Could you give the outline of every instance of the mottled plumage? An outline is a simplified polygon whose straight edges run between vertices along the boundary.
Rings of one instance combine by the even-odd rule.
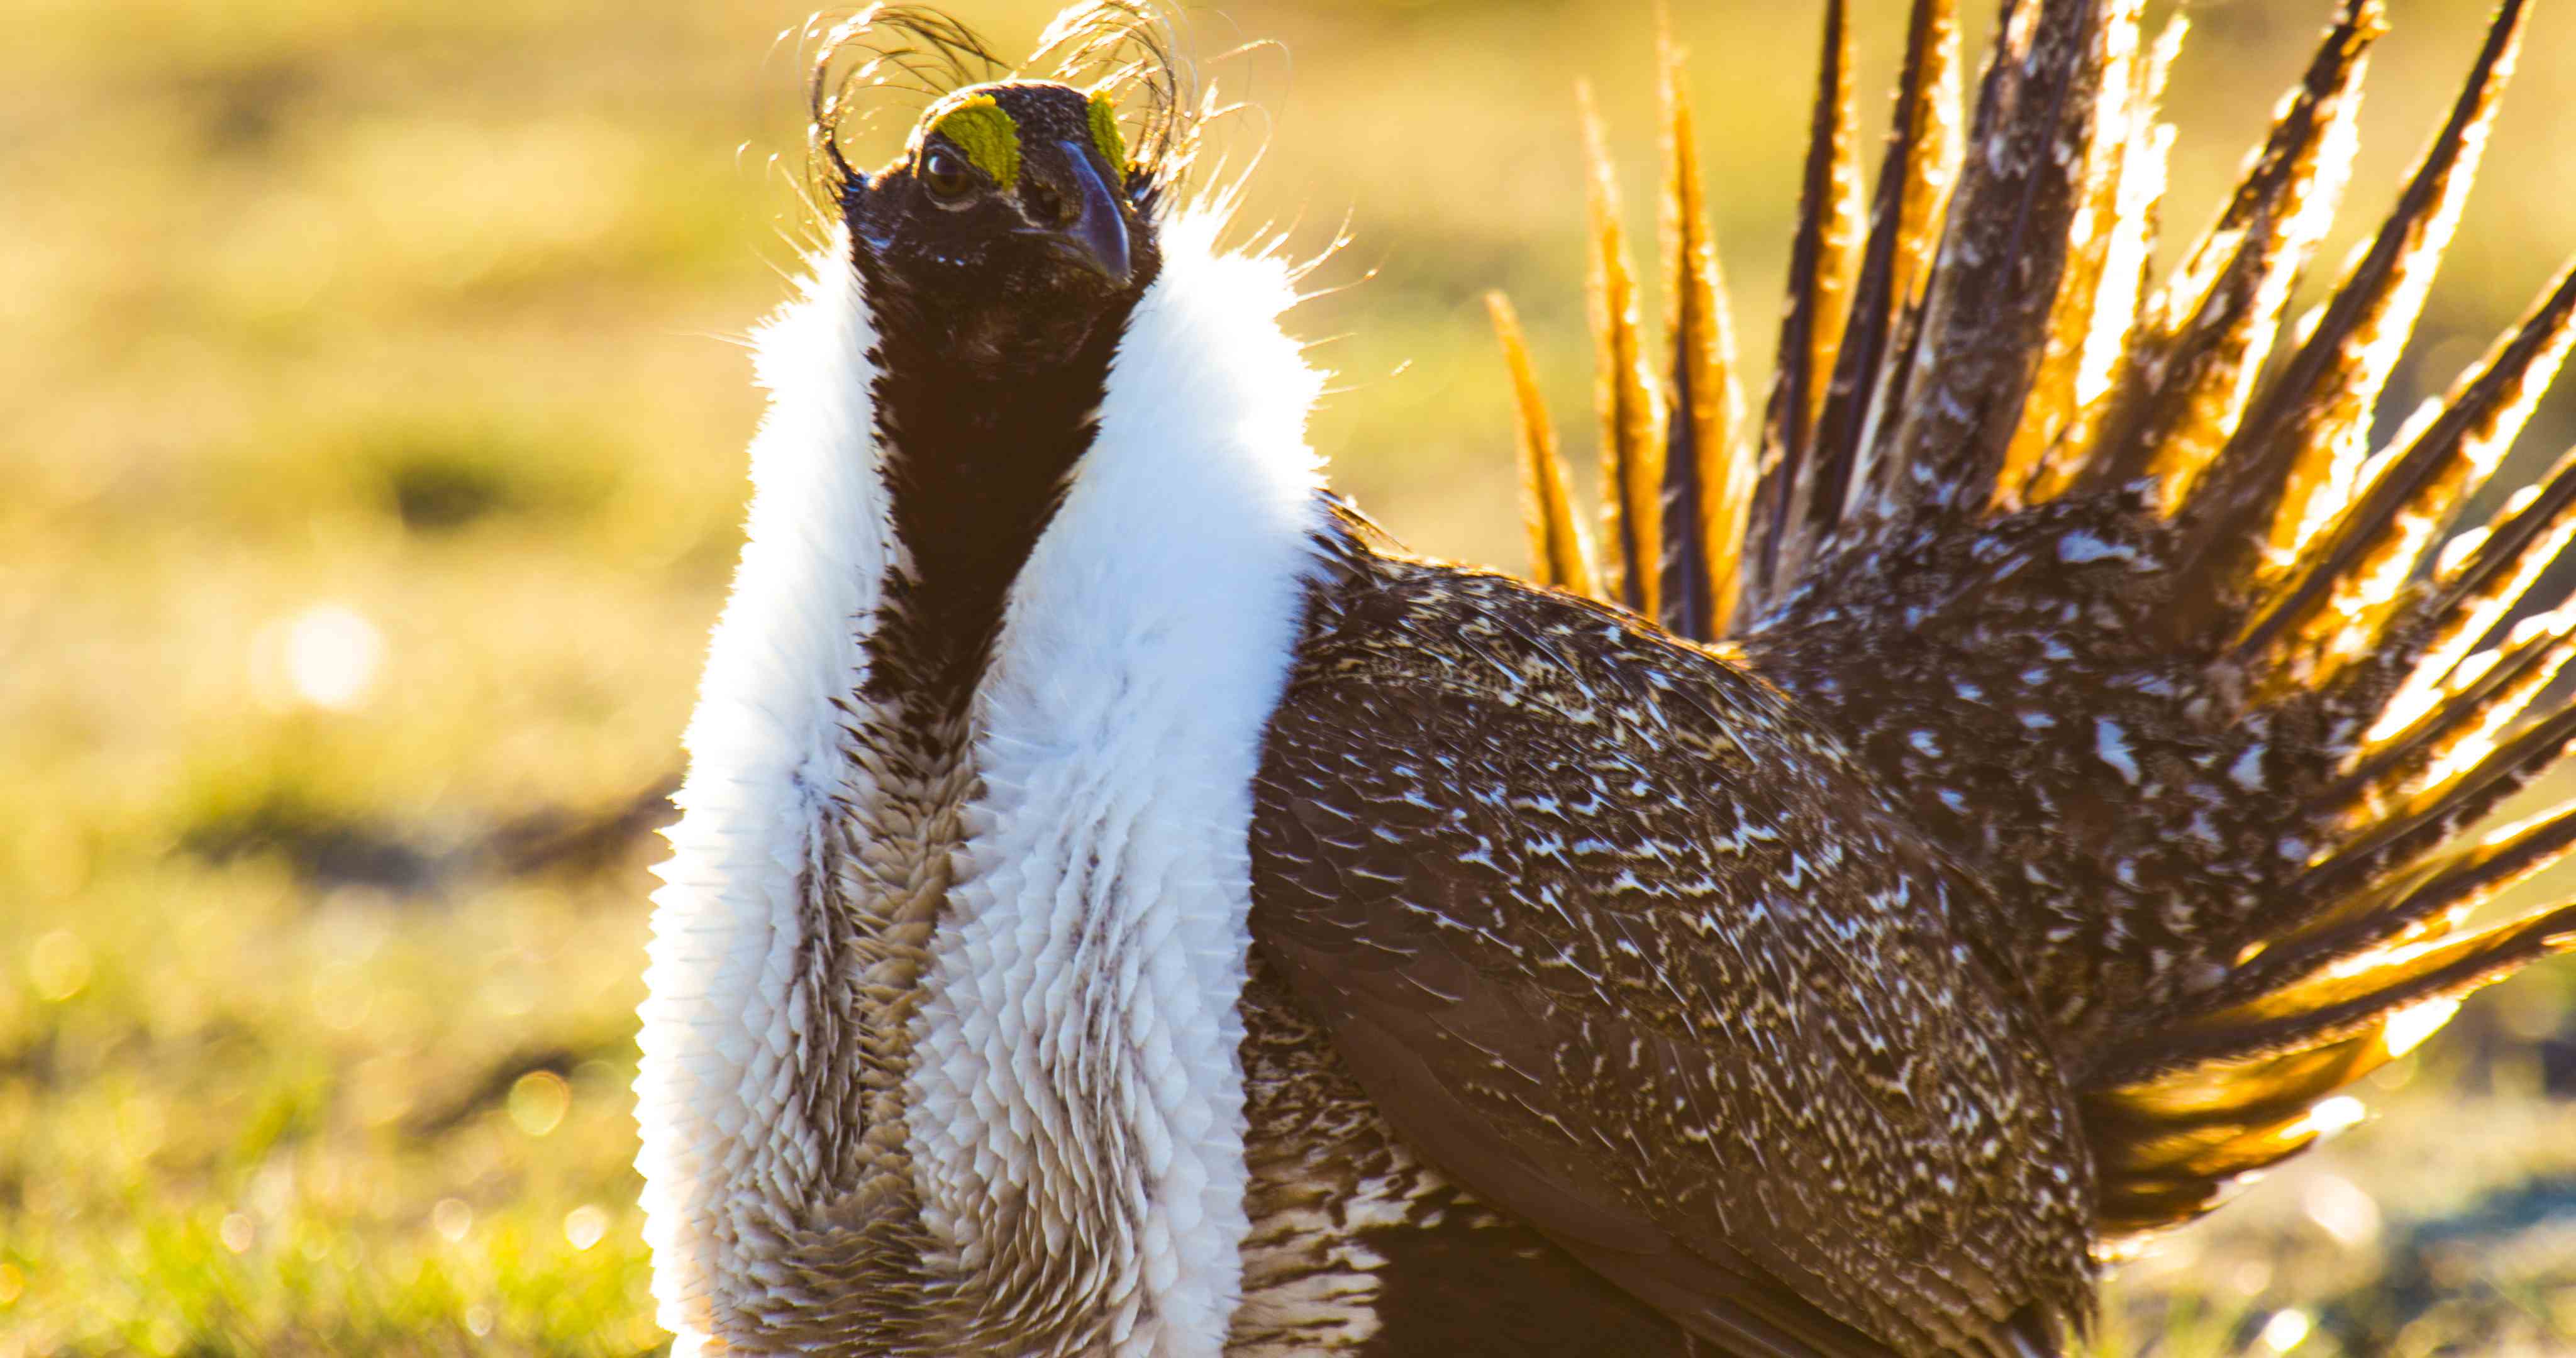
[[[2081,1314],[2083,1158],[2073,1100],[2011,979],[1978,955],[1967,921],[1980,888],[1922,839],[1834,738],[1730,657],[1688,645],[1625,614],[1506,579],[1388,555],[1351,534],[1318,587],[1298,668],[1271,723],[1254,821],[1254,937],[1395,1131],[1479,1195],[1705,1336],[1765,1351],[1873,1352],[1853,1328],[1911,1349],[1968,1346],[2024,1309]]]
[[[2576,528],[2576,463],[2431,560],[2443,523],[2494,468],[2576,333],[2576,273],[2388,449],[2366,448],[2372,411],[2465,193],[2523,18],[2507,0],[2463,94],[2386,225],[2305,331],[2281,314],[2340,194],[2377,0],[2347,0],[2216,224],[2168,279],[2149,273],[2168,134],[2153,109],[2182,30],[2143,42],[2135,0],[2010,2],[1968,116],[1949,0],[1915,0],[1887,157],[1864,219],[1842,0],[1830,0],[1779,358],[1759,423],[1747,418],[1677,58],[1665,53],[1664,344],[1648,346],[1596,124],[1591,277],[1606,505],[1596,558],[1507,302],[1493,308],[1511,358],[1533,580],[1413,558],[1324,489],[1302,427],[1322,384],[1275,319],[1294,296],[1286,264],[1216,249],[1222,212],[1176,195],[1201,110],[1151,13],[1098,3],[1060,20],[1048,48],[1103,89],[1012,77],[951,20],[904,7],[869,12],[840,33],[933,100],[900,161],[860,176],[836,149],[845,82],[817,75],[817,153],[842,216],[809,295],[764,338],[761,375],[776,391],[741,578],[712,652],[656,928],[639,1092],[660,1312],[688,1352],[1047,1355],[1741,1354],[1775,1358],[2057,1354],[2089,1325],[2099,1263],[2315,1140],[2341,1087],[2421,1040],[2462,993],[2576,940],[2576,907],[2460,933],[2470,908],[2576,846],[2576,812],[2477,838],[2472,828],[2576,739],[2576,708],[2539,702],[2576,647],[2560,615],[2499,630]],[[1131,140],[1110,93],[1148,93]]]

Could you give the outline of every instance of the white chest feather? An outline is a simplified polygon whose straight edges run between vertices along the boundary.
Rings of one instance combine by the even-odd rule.
[[[774,400],[750,455],[756,489],[734,591],[712,640],[699,703],[685,737],[692,765],[654,913],[637,1085],[641,1170],[659,1321],[678,1336],[675,1353],[691,1354],[769,1303],[760,1260],[820,1196],[848,1189],[849,1157],[825,1153],[837,1128],[816,1125],[799,1087],[812,1078],[817,1007],[832,987],[815,910],[845,807],[872,805],[869,774],[848,756],[844,706],[865,678],[865,644],[888,572],[902,559],[887,516],[870,393],[875,336],[842,238],[817,256],[804,297],[774,318],[760,335],[756,370]]]
[[[1236,1303],[1245,1224],[1240,996],[1249,937],[1248,831],[1262,735],[1288,674],[1319,509],[1303,424],[1321,383],[1275,323],[1292,296],[1281,264],[1214,255],[1212,223],[1184,218],[1163,227],[1164,272],[1136,307],[1114,362],[1094,441],[1015,583],[973,710],[972,781],[892,784],[868,734],[889,717],[859,698],[884,578],[906,558],[888,525],[865,300],[839,250],[817,256],[818,282],[763,337],[760,372],[777,397],[755,452],[751,535],[689,734],[692,770],[657,904],[638,1093],[656,1294],[682,1353],[936,1346],[937,1319],[880,1330],[862,1248],[919,1239],[919,1268],[902,1293],[935,1317],[943,1294],[973,1315],[967,1346],[1042,1354],[1215,1355]],[[918,1223],[867,1235],[895,1202]]]
[[[930,1230],[1017,1315],[1056,1318],[1088,1348],[1122,1354],[1214,1354],[1239,1287],[1238,1251],[1245,1231],[1240,996],[1249,941],[1249,828],[1260,741],[1291,664],[1316,513],[1316,471],[1302,435],[1316,380],[1267,317],[1286,299],[1276,268],[1179,248],[1136,311],[1112,372],[1097,438],[1013,590],[992,668],[977,695],[979,799],[917,1021],[911,1123]]]

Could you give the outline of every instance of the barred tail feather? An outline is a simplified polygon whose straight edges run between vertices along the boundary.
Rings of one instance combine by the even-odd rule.
[[[1518,315],[1505,295],[1494,291],[1487,299],[1490,316],[1510,372],[1515,403],[1515,434],[1520,456],[1524,519],[1531,541],[1530,578],[1537,583],[1562,588],[1586,597],[1600,597],[1590,544],[1573,509],[1570,478],[1537,380]]]
[[[2136,12],[2120,10],[2104,29],[2103,71],[2082,160],[2073,219],[2091,224],[2072,235],[2045,329],[2046,341],[1989,496],[1989,512],[2006,512],[2050,497],[2070,482],[2090,446],[2090,424],[2099,417],[2111,378],[2128,345],[2153,237],[2153,208],[2161,197],[2169,133],[2160,132],[2156,109],[2185,28],[2178,14],[2152,48],[2141,53]]]
[[[2320,800],[2346,808],[2358,824],[2391,816],[2399,803],[2485,759],[2507,727],[2519,719],[2576,655],[2576,617],[2563,610],[2517,623],[2505,645],[2464,660],[2436,693],[2426,693],[2426,701],[2403,708],[2392,702],[2343,781]]]
[[[2389,706],[2401,705],[2408,690],[2435,682],[2452,671],[2513,609],[2525,602],[2532,588],[2576,532],[2576,450],[2570,450],[2543,480],[2509,497],[2490,524],[2460,535],[2438,553],[2432,579],[2403,603],[2397,620],[2387,630],[2391,639],[2375,657],[2377,677],[2400,672],[2410,677]],[[2339,691],[2369,692],[2367,681],[2357,681]]]
[[[1985,511],[2049,349],[2057,298],[2075,252],[2070,228],[2084,204],[2089,148],[2106,119],[2103,93],[2124,83],[2110,74],[2113,53],[2133,51],[2137,38],[2137,0],[2067,0],[2011,14],[1988,64],[1970,140],[1978,152],[1967,159],[1923,302],[1916,381],[1906,393],[1872,475],[1875,513],[1892,527],[1942,522]]]
[[[1774,377],[1766,408],[1743,567],[1745,607],[1757,609],[1775,596],[1798,490],[1811,487],[1814,440],[1848,318],[1846,313],[1859,264],[1862,199],[1851,79],[1852,47],[1845,0],[1829,0],[1826,9],[1820,82],[1812,117]]]
[[[2281,1162],[2357,1118],[2358,1106],[2331,1104],[2337,1091],[2388,1063],[2420,1041],[2419,1024],[2382,1024],[2357,1036],[2269,1059],[2196,1067],[2161,1080],[2094,1088],[2084,1097],[2085,1117],[2099,1177],[2095,1215],[2104,1253],[2115,1254],[2137,1237],[2195,1218],[2222,1204],[2245,1175]]]
[[[2411,444],[2390,458],[2339,522],[2299,559],[2285,583],[2243,627],[2234,649],[2245,658],[2277,645],[2287,652],[2266,665],[2275,682],[2312,688],[2381,640],[2380,628],[2394,608],[2398,589],[2433,542],[2433,535],[2468,495],[2483,486],[2549,386],[2576,337],[2576,265],[2568,267],[2520,325],[2454,388],[2445,405]]]
[[[1766,604],[1783,600],[1814,563],[1844,543],[1845,518],[1879,411],[1901,395],[1908,341],[1906,317],[1918,313],[1922,280],[1928,276],[1961,158],[1959,127],[1959,43],[1953,0],[1913,0],[1891,134],[1871,212],[1871,226],[1808,456],[1781,493],[1789,500],[1777,562],[1766,568]],[[1786,463],[1765,476],[1790,476]]]
[[[2103,491],[2152,477],[2159,506],[2174,506],[2237,429],[2294,287],[2335,213],[2357,148],[2354,127],[2369,48],[2386,30],[2379,0],[2345,0],[2299,85],[2286,97],[2266,141],[2250,155],[2244,176],[2223,210],[2141,311],[2139,329],[2079,485]]]
[[[2340,917],[2331,916],[2277,942],[2240,967],[2213,1002],[2237,996],[2249,1000],[2326,970],[2349,968],[2378,949],[2410,943],[2455,927],[2466,915],[2505,890],[2560,861],[2576,843],[2576,816],[2562,810],[2529,823],[2506,827],[2377,893],[2362,893]]]
[[[1586,199],[1594,248],[1587,262],[1587,295],[1596,351],[1596,402],[1601,426],[1602,514],[1607,557],[1601,564],[1605,596],[1645,616],[1657,616],[1659,573],[1650,565],[1660,559],[1654,508],[1661,499],[1663,439],[1660,397],[1641,335],[1639,292],[1621,224],[1615,178],[1604,131],[1587,86],[1578,86],[1590,169]]]
[[[2186,543],[2176,574],[2211,606],[2183,620],[2225,627],[2258,585],[2273,579],[2267,561],[2300,548],[2348,497],[2376,400],[2421,310],[2433,274],[2454,229],[2513,64],[2527,9],[2525,0],[2505,0],[2466,86],[2386,222],[2353,264],[2306,340],[2253,405],[2177,518]]]
[[[2116,1087],[2226,1064],[2295,1054],[2366,1033],[2389,1021],[2394,1014],[2420,1005],[2455,1000],[2467,992],[2500,979],[2546,953],[2576,945],[2576,906],[2562,906],[2462,937],[2429,941],[2388,951],[2349,971],[2338,969],[2199,1019],[2136,1049],[2116,1049],[2095,1077],[2100,1083]]]
[[[1738,448],[1738,431],[1743,422],[1730,317],[1710,223],[1688,96],[1681,83],[1681,61],[1667,31],[1662,41],[1660,90],[1665,112],[1665,187],[1660,215],[1670,312],[1666,345],[1672,357],[1661,422],[1666,433],[1659,500],[1658,621],[1675,634],[1706,642],[1724,634],[1737,608],[1742,585],[1741,558],[1754,482],[1749,450]],[[1645,570],[1646,557],[1629,564],[1631,574]]]

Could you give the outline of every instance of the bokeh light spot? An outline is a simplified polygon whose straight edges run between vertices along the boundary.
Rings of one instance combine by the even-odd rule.
[[[318,604],[263,627],[254,645],[255,668],[269,697],[334,710],[352,709],[373,692],[386,648],[381,631],[366,616],[340,603]]]
[[[2308,1336],[2312,1327],[2310,1317],[2303,1311],[2291,1308],[2275,1312],[2264,1325],[2260,1335],[2261,1343],[2274,1353],[2286,1353],[2300,1345]]]
[[[513,1122],[524,1132],[533,1137],[544,1137],[556,1129],[569,1110],[571,1096],[568,1083],[557,1073],[539,1070],[522,1075],[513,1083],[508,1098],[508,1111]]]
[[[55,930],[40,936],[31,949],[28,964],[29,978],[37,994],[48,1002],[67,1001],[85,988],[92,976],[91,953],[86,943],[71,930]]]
[[[608,1218],[605,1210],[596,1205],[585,1204],[569,1212],[564,1221],[564,1231],[568,1241],[576,1251],[586,1251],[599,1243],[606,1233]]]

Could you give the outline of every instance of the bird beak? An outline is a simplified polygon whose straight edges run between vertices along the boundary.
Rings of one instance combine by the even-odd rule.
[[[1072,181],[1065,196],[1078,204],[1068,220],[1053,227],[1029,227],[1029,233],[1046,237],[1055,254],[1098,274],[1114,288],[1125,288],[1132,278],[1130,242],[1121,199],[1095,164],[1091,151],[1072,143],[1066,143]]]

